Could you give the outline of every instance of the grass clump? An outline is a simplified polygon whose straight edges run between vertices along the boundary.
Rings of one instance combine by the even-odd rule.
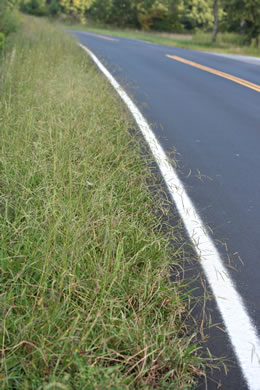
[[[1,155],[0,164],[0,223],[1,245],[0,256],[1,298],[1,366],[0,371],[1,389],[147,389],[154,388],[191,389],[203,371],[202,360],[198,357],[195,337],[187,325],[185,305],[187,291],[181,283],[168,284],[168,264],[173,261],[169,241],[158,228],[160,224],[153,197],[147,188],[147,180],[151,175],[140,154],[138,143],[128,130],[134,124],[106,81],[96,70],[86,55],[73,40],[45,21],[26,17],[23,32],[14,38],[12,50],[6,53],[1,63],[0,104]]]

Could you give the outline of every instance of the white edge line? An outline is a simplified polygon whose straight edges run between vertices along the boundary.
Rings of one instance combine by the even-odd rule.
[[[220,256],[199,215],[186,192],[184,187],[151,129],[142,114],[123,89],[110,73],[90,50],[81,44],[78,45],[86,51],[106,77],[129,109],[149,146],[167,186],[173,200],[183,221],[190,238],[200,259],[200,261],[215,298],[224,323],[245,379],[250,390],[260,390],[260,341],[255,328],[250,318],[239,294],[236,290],[226,268],[223,264]]]
[[[232,59],[238,61],[255,65],[260,65],[260,57],[256,57],[239,55],[235,55],[222,53],[210,52],[200,52],[203,53],[210,54],[216,56],[224,57],[225,58]]]

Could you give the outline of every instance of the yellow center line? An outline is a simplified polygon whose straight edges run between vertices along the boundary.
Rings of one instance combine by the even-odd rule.
[[[237,77],[217,70],[213,68],[208,67],[192,61],[185,59],[181,57],[170,55],[165,55],[170,58],[175,60],[200,69],[224,78],[228,79],[239,84],[252,89],[258,92],[260,92],[260,86],[259,84],[255,84],[246,80]]]
[[[102,35],[93,33],[89,33],[89,31],[87,34],[98,38],[112,41],[119,41],[119,39],[112,38]]]

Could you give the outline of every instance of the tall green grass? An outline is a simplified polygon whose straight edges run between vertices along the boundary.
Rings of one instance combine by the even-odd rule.
[[[0,389],[179,389],[191,389],[204,371],[203,361],[199,356],[195,330],[190,327],[186,307],[189,296],[186,286],[181,283],[168,283],[168,264],[175,263],[181,268],[182,247],[176,239],[174,246],[160,229],[160,207],[147,187],[147,180],[153,181],[146,162],[140,156],[139,142],[128,132],[134,125],[132,120],[108,84],[96,70],[89,59],[73,40],[46,22],[26,17],[23,32],[14,37],[12,46],[1,61],[0,82],[0,128],[1,134],[0,181],[0,230],[1,238],[0,261],[1,325],[0,330],[1,350]]]

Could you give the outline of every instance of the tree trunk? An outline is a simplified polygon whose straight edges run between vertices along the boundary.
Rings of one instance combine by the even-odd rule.
[[[218,30],[218,0],[214,0],[213,8],[214,18],[213,32],[212,37],[212,42],[215,43],[216,41],[217,34]]]

